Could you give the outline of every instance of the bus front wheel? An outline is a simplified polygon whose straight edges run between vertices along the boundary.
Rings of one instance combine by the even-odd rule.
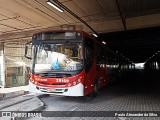
[[[94,98],[98,95],[98,82],[95,82],[93,91],[89,96],[89,97]]]

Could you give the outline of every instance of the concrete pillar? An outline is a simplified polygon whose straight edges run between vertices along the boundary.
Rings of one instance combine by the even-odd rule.
[[[1,76],[0,74],[1,79],[0,77],[1,83],[1,87],[4,88],[5,86],[5,63],[4,50],[4,44],[3,42],[1,46],[2,50],[1,48],[0,53],[1,51],[0,56],[0,68],[1,66],[0,70],[1,74],[0,72]]]
[[[24,63],[23,68],[23,83],[25,86],[26,78],[26,65]]]

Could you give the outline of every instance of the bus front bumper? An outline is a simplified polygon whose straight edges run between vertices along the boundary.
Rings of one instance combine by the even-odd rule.
[[[65,88],[55,88],[51,89],[46,87],[38,86],[37,86],[29,81],[29,91],[33,93],[37,93],[50,94],[58,95],[69,96],[84,96],[84,85],[81,83],[78,84],[74,86]]]

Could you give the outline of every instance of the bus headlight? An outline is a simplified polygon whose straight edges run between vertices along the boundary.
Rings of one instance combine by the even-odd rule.
[[[30,79],[30,82],[34,84],[34,80],[32,79]]]
[[[73,85],[76,85],[76,81],[75,82],[74,80]]]
[[[77,81],[80,83],[81,81],[81,79],[79,77]]]
[[[72,86],[71,85],[71,83],[68,83],[68,87]]]

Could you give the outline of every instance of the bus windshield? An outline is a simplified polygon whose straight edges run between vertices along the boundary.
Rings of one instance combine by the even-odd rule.
[[[56,71],[72,71],[81,70],[83,67],[83,60],[82,43],[65,43],[61,44],[57,43],[58,44],[53,43],[55,44],[42,44],[38,45],[38,44],[33,45],[33,64],[32,68],[36,74],[37,73],[49,72]]]

